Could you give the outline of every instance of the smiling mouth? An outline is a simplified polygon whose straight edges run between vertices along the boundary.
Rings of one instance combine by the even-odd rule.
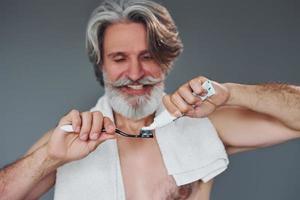
[[[155,85],[151,84],[130,84],[126,85],[118,87],[119,88],[125,88],[133,90],[141,90],[153,87]]]
[[[127,85],[127,87],[135,90],[140,90],[144,88],[144,85]]]
[[[149,94],[152,90],[154,86],[155,85],[149,84],[130,84],[126,85],[123,85],[125,86],[118,87],[120,91],[121,91],[127,94],[132,95],[142,95]]]

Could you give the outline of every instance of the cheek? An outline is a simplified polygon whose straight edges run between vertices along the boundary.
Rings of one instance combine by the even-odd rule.
[[[111,81],[115,81],[119,79],[122,75],[124,72],[124,70],[118,66],[112,65],[106,65],[104,66],[103,67],[103,72],[105,73],[107,78]]]
[[[163,78],[165,74],[160,66],[154,66],[150,67],[148,67],[144,70],[148,73],[146,74],[156,77],[161,77]]]

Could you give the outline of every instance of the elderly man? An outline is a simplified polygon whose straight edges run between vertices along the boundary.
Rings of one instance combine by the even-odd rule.
[[[200,76],[189,81],[172,94],[164,96],[163,90],[165,78],[172,66],[174,59],[181,53],[182,45],[176,27],[167,10],[160,5],[150,1],[121,1],[120,3],[112,1],[104,1],[92,14],[87,27],[87,47],[90,59],[94,66],[96,75],[99,81],[105,88],[105,97],[109,107],[113,112],[111,117],[96,109],[81,113],[74,109],[60,120],[57,127],[49,131],[35,144],[30,149],[23,158],[1,170],[0,175],[0,199],[35,199],[39,197],[55,184],[55,179],[59,179],[56,191],[56,199],[75,199],[78,194],[86,194],[86,199],[107,199],[107,196],[93,196],[94,180],[92,176],[83,183],[80,176],[84,176],[86,172],[85,164],[89,165],[89,160],[93,158],[101,161],[102,157],[111,157],[102,147],[110,141],[115,140],[123,186],[124,199],[208,199],[212,185],[212,181],[205,183],[200,180],[181,186],[176,185],[173,178],[169,176],[156,139],[132,138],[116,135],[116,128],[128,133],[139,134],[140,129],[153,121],[155,114],[163,101],[165,107],[173,116],[184,116],[197,119],[208,118],[207,123],[212,123],[225,146],[229,154],[279,143],[292,139],[300,137],[300,87],[279,84],[245,85],[230,83],[222,84],[212,81],[216,94],[203,101],[196,95],[203,96],[207,92],[201,85],[208,79]],[[67,134],[60,128],[67,124],[72,124],[73,132]],[[65,188],[70,188],[69,184],[75,187],[78,193],[71,191],[66,195],[60,193]],[[103,182],[114,188],[114,180]],[[92,154],[97,151],[102,151],[101,154]],[[68,170],[72,171],[71,175],[66,175]],[[92,166],[87,169],[93,169],[98,166]],[[96,185],[100,189],[105,185]],[[120,197],[112,194],[116,200]],[[56,177],[57,169],[61,170]],[[99,165],[107,165],[100,162]]]

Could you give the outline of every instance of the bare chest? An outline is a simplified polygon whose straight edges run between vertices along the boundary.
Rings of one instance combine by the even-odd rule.
[[[146,200],[180,200],[199,199],[208,200],[209,198],[210,188],[203,187],[203,183],[199,181],[193,183],[178,187],[175,182],[172,176],[169,176],[163,162],[161,154],[157,143],[155,139],[150,139],[147,141],[118,141],[118,145],[121,165],[121,170],[125,189],[126,199],[131,200],[141,199]]]

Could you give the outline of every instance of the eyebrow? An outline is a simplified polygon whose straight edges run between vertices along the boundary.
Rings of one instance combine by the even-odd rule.
[[[114,57],[119,55],[124,56],[122,55],[127,55],[123,52],[112,52],[107,55],[109,57]]]
[[[119,51],[115,52],[112,52],[107,55],[109,57],[111,57],[120,56],[118,55],[122,56],[126,55],[126,53]],[[147,50],[143,50],[138,54],[140,55],[147,54],[145,53],[150,53],[149,50],[145,49]]]
[[[142,51],[138,54],[141,55],[145,54],[150,53],[149,50],[147,50],[147,49]]]

